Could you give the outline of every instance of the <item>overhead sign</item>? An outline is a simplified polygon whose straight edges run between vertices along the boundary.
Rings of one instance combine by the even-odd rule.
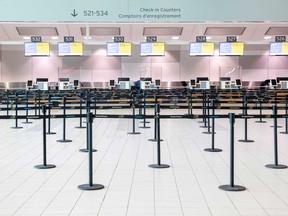
[[[43,0],[40,5],[38,0],[0,0],[0,21],[53,21],[57,22],[62,21],[72,22],[77,21],[95,21],[99,22],[114,21],[134,22],[136,21],[151,22],[168,21],[170,22],[189,21],[276,21],[287,20],[287,14],[288,0],[261,0],[261,10],[259,10],[259,1],[244,0],[238,1],[233,1],[232,5],[230,0],[221,0],[220,2],[215,0],[207,0],[203,1],[195,0],[128,0],[72,0]]]

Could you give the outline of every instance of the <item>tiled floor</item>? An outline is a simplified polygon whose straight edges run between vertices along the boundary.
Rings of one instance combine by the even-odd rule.
[[[202,151],[211,145],[211,135],[201,134],[205,129],[199,127],[198,119],[189,120],[185,119],[161,120],[161,137],[165,140],[161,142],[162,154],[162,162],[171,165],[169,169],[152,169],[147,166],[156,162],[156,144],[146,140],[153,137],[153,124],[149,124],[152,128],[148,129],[141,129],[141,135],[127,135],[127,131],[131,131],[131,120],[125,119],[95,119],[94,124],[94,146],[98,151],[94,154],[94,183],[99,183],[105,186],[104,190],[94,191],[81,191],[76,186],[88,182],[88,160],[87,153],[82,153],[77,150],[86,146],[86,130],[73,128],[79,124],[77,119],[67,119],[67,138],[72,139],[72,143],[59,143],[55,141],[62,137],[62,120],[52,119],[52,130],[58,134],[47,136],[48,156],[49,163],[55,164],[57,168],[48,170],[38,170],[33,167],[42,163],[42,120],[34,120],[32,125],[20,125],[25,128],[16,130],[9,127],[14,125],[14,120],[0,120],[0,215],[22,215],[28,216],[39,215],[48,216],[81,215],[85,216],[100,215],[145,215],[150,216],[154,215],[229,216],[262,216],[266,215],[277,216],[288,215],[288,169],[276,170],[265,168],[265,164],[273,163],[273,136],[272,119],[267,119],[267,124],[256,124],[254,119],[249,120],[249,131],[248,138],[253,139],[254,143],[241,143],[236,140],[244,138],[243,120],[237,119],[235,126],[235,183],[247,187],[247,191],[239,192],[226,192],[219,190],[218,186],[229,183],[229,119],[216,119],[216,125],[215,146],[224,150],[219,153],[213,153]],[[279,163],[288,164],[288,135],[278,134],[279,152]],[[185,113],[185,111],[179,111],[163,110],[162,113]],[[283,125],[285,120],[281,119],[279,123]],[[108,112],[119,112],[115,110]]]

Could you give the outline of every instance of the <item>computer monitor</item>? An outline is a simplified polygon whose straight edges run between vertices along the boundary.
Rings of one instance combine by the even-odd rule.
[[[79,85],[79,80],[74,80],[73,83],[74,87],[78,87]]]
[[[278,85],[277,84],[276,79],[271,79],[270,81],[270,85],[274,87]]]
[[[109,86],[111,87],[115,87],[115,80],[109,80]]]
[[[201,84],[200,83],[200,81],[209,81],[209,78],[207,77],[197,77],[197,83]]]
[[[26,84],[26,87],[31,88],[33,87],[33,81],[32,80],[28,80]]]
[[[160,87],[161,83],[161,80],[157,79],[155,81],[155,85],[156,87]]]
[[[236,82],[235,86],[237,87],[241,87],[242,85],[241,79],[236,79],[235,82]]]
[[[196,87],[196,80],[195,79],[191,79],[190,82],[190,86],[192,87]]]

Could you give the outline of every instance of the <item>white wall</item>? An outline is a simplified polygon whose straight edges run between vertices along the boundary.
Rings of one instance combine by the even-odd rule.
[[[5,82],[20,81],[24,82],[29,79],[35,80],[38,77],[48,77],[50,81],[58,81],[58,78],[64,77],[68,77],[72,80],[77,79],[84,81],[95,81],[101,82],[120,77],[130,77],[131,80],[137,80],[141,77],[146,77],[151,76],[155,79],[159,79],[166,81],[189,80],[201,76],[208,76],[212,81],[216,81],[228,71],[231,71],[234,67],[241,66],[237,71],[241,71],[241,78],[245,81],[259,81],[280,76],[288,76],[288,57],[269,57],[268,53],[269,45],[245,45],[245,56],[239,57],[221,57],[217,55],[217,49],[214,57],[190,57],[188,51],[188,46],[171,45],[167,45],[166,53],[164,57],[140,57],[139,45],[132,45],[132,57],[106,57],[106,46],[84,45],[84,57],[57,57],[57,45],[51,45],[51,52],[50,57],[24,57],[24,45],[0,45],[1,81]],[[237,76],[235,72],[230,76]]]

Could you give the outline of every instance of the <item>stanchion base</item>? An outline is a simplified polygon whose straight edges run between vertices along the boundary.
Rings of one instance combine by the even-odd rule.
[[[32,122],[22,122],[22,124],[30,124],[34,122]]]
[[[151,122],[147,121],[144,123],[148,123],[152,123]],[[144,121],[142,121],[140,122],[138,123],[143,123],[145,122]]]
[[[220,189],[226,191],[233,191],[237,192],[238,191],[243,191],[247,189],[243,186],[238,185],[234,185],[233,187],[229,185],[222,185],[218,187]]]
[[[11,129],[22,129],[24,127],[11,127]]]
[[[250,143],[255,141],[253,140],[238,140],[238,142],[245,142]]]
[[[55,135],[57,133],[55,132],[47,132],[46,135]]]
[[[139,132],[127,132],[127,134],[134,135],[142,134]]]
[[[79,152],[89,152],[89,149],[79,149]],[[96,149],[92,149],[92,152],[97,152],[97,150]]]
[[[47,165],[40,164],[42,165],[38,165],[34,166],[34,168],[39,169],[49,169],[57,167],[56,166],[52,164],[45,164]]]
[[[152,164],[148,166],[151,168],[158,168],[156,169],[161,168],[169,168],[170,166],[166,164],[159,164],[161,165],[156,164]]]
[[[208,148],[204,149],[204,151],[211,152],[221,152],[222,150],[223,149],[211,148]]]
[[[152,127],[147,126],[149,127],[146,126],[144,127],[145,126],[141,126],[137,128],[147,129]]]
[[[148,141],[157,142],[157,139],[148,139]],[[160,139],[160,141],[163,141],[163,139]]]
[[[76,126],[75,128],[79,129],[86,128],[85,126]]]
[[[201,128],[209,128],[207,127],[209,126],[198,126]],[[209,127],[210,128],[211,128],[211,126]]]
[[[202,134],[212,134],[212,132],[204,131],[206,132],[202,132]],[[213,133],[216,134],[216,132]]]
[[[285,169],[288,167],[286,165],[278,164],[279,165],[273,164],[269,164],[265,165],[266,168],[277,169]]]
[[[278,125],[277,128],[282,128],[282,126]],[[274,125],[273,125],[269,127],[274,127]]]
[[[255,123],[268,123],[265,121],[255,121]]]
[[[80,185],[79,184],[78,189],[83,190],[99,190],[104,188],[104,186],[100,184],[91,184],[93,185],[85,184],[81,184],[83,185]]]
[[[64,140],[57,140],[57,142],[61,142],[64,143],[68,142],[72,142],[72,140],[66,139]]]
[[[288,132],[284,131],[285,132],[280,132],[280,134],[288,134]]]

